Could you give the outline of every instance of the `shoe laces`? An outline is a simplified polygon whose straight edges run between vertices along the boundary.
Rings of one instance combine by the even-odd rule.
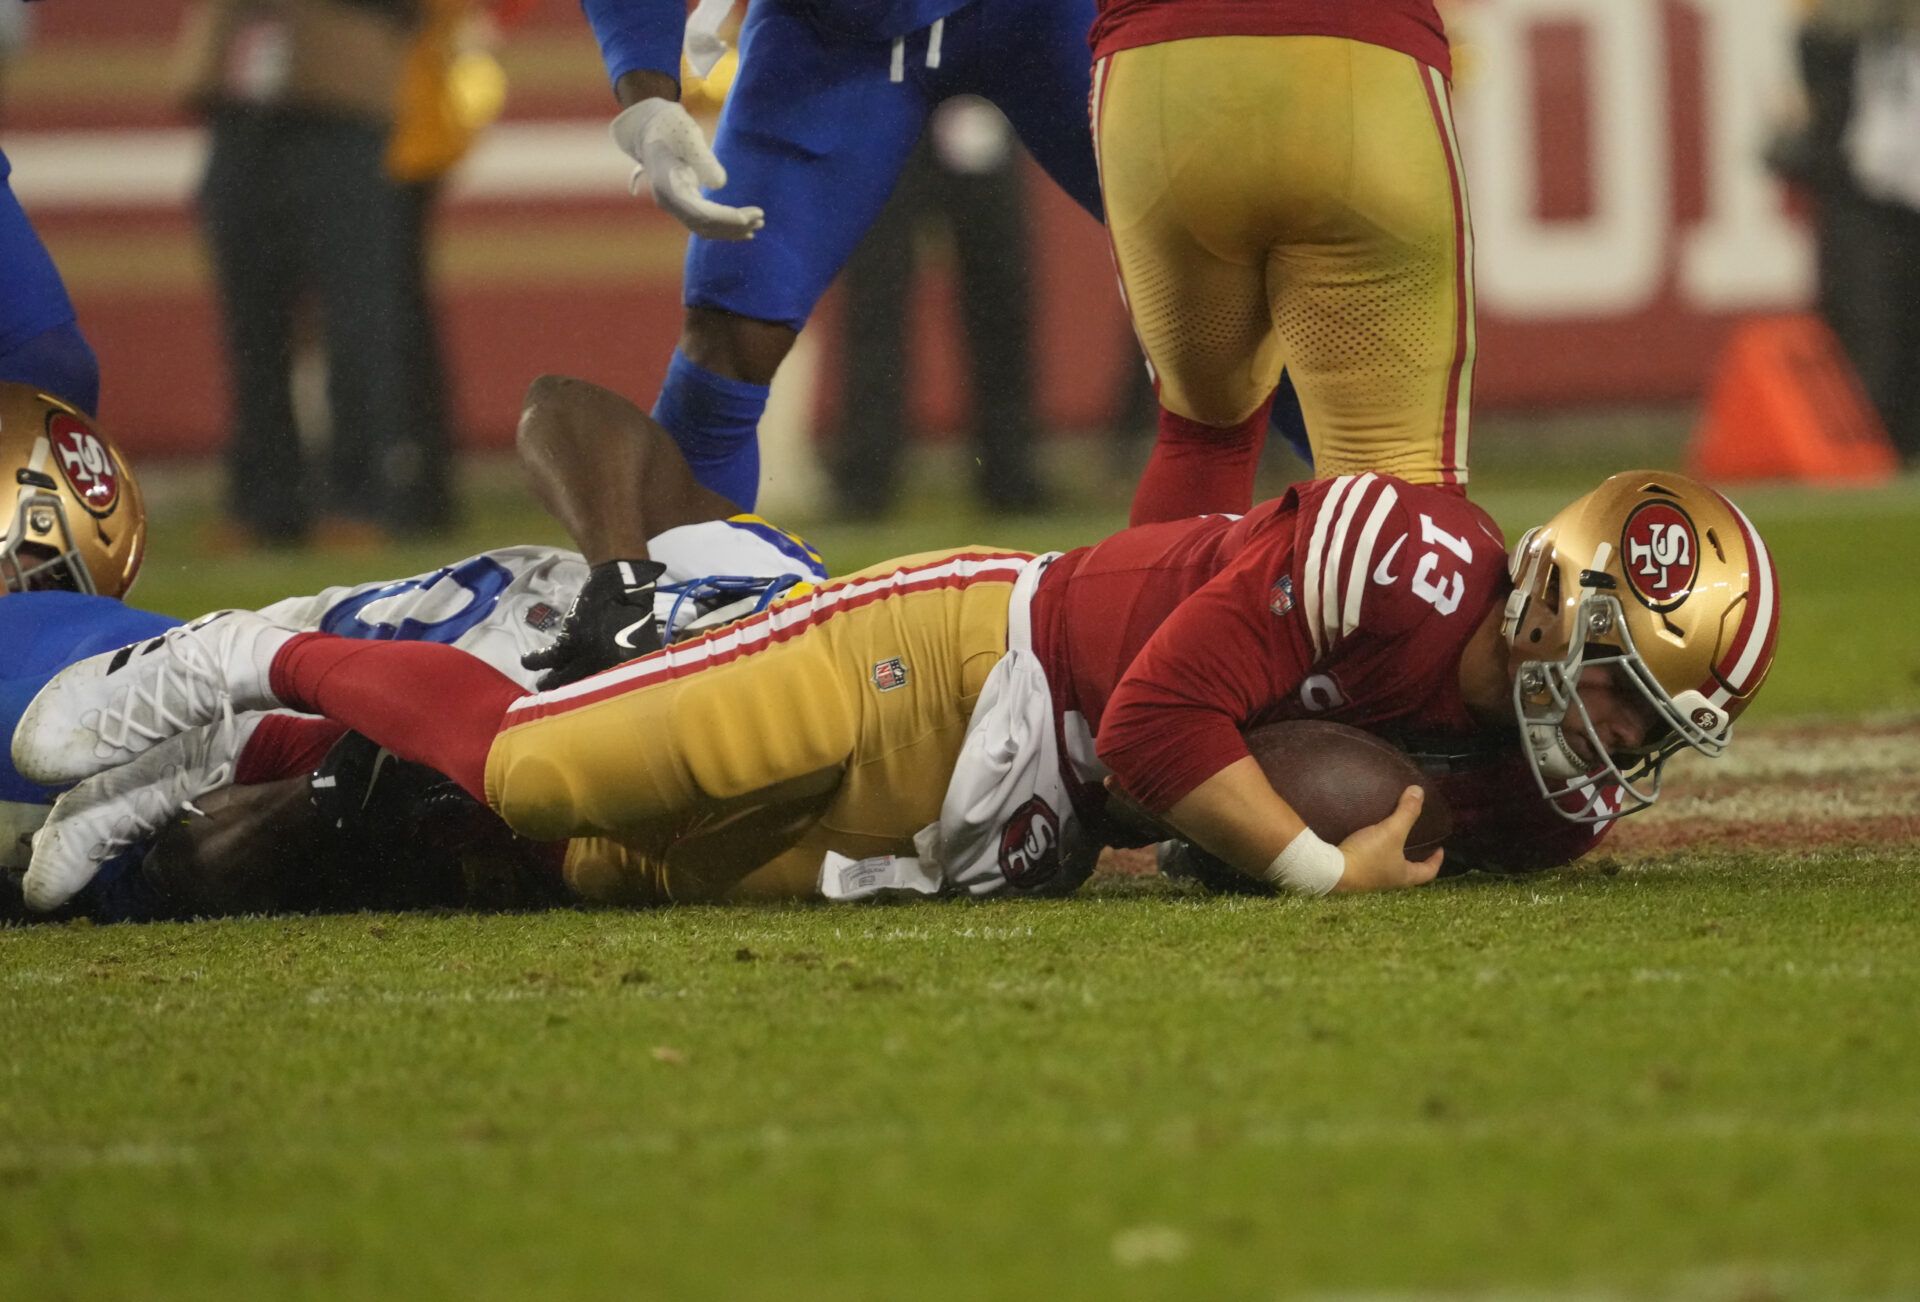
[[[107,799],[120,807],[118,813],[87,847],[88,858],[98,865],[131,845],[156,833],[200,797],[231,784],[235,768],[236,719],[230,708],[216,723],[183,736],[177,750],[149,752],[154,757],[166,756],[158,774],[128,773],[134,784]],[[207,761],[214,754],[226,757],[209,767]],[[137,759],[128,769],[141,767]]]
[[[96,729],[104,744],[119,751],[140,750],[209,722],[209,714],[227,730],[233,727],[234,715],[223,666],[240,629],[238,623],[222,624],[209,635],[209,625],[185,625],[166,631],[157,650],[145,653],[163,657],[162,663],[148,673],[132,672],[129,684],[113,706],[103,710]],[[128,745],[136,737],[142,744]]]

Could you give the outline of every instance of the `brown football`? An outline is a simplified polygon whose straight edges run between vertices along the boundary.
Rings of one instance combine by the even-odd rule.
[[[1246,733],[1247,746],[1276,790],[1320,837],[1335,845],[1356,831],[1388,817],[1406,786],[1421,785],[1427,792],[1423,808],[1407,840],[1406,857],[1418,861],[1430,855],[1452,831],[1453,817],[1443,795],[1397,747],[1360,729],[1329,721],[1301,720],[1262,725]]]

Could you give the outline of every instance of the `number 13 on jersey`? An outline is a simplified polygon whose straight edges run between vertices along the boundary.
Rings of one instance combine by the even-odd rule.
[[[1415,596],[1431,605],[1443,616],[1451,615],[1458,610],[1465,593],[1466,583],[1461,569],[1472,562],[1472,549],[1467,539],[1453,534],[1435,524],[1431,517],[1423,512],[1420,517],[1421,542],[1426,548],[1417,563],[1410,581],[1410,589]],[[1445,553],[1457,558],[1460,566],[1456,567],[1443,559]]]

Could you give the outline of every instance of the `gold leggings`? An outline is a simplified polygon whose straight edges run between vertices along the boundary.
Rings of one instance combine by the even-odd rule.
[[[1471,233],[1445,81],[1438,72],[1399,52],[1341,37],[1202,37],[1122,50],[1096,65],[1092,113],[1108,229],[1128,309],[1168,410],[1208,426],[1244,421],[1274,389],[1284,366],[1295,380],[1321,477],[1378,469],[1419,483],[1465,483],[1474,340]]]
[[[827,848],[853,856],[911,852],[912,834],[936,819],[978,692],[1005,649],[1009,599],[1025,555],[970,548],[903,558],[831,582],[773,609],[559,691],[528,697],[514,707],[487,757],[488,801],[517,832],[540,839],[575,838],[565,866],[569,883],[584,898],[635,902],[812,892]]]

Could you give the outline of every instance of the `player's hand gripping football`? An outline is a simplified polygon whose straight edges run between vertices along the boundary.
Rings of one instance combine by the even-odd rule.
[[[656,583],[666,567],[652,560],[612,560],[592,567],[587,581],[575,598],[552,645],[522,657],[524,668],[547,671],[536,682],[537,690],[553,690],[661,648],[663,644],[655,613]]]
[[[1384,820],[1354,832],[1339,844],[1346,865],[1335,892],[1358,892],[1420,885],[1433,880],[1440,868],[1444,851],[1437,849],[1423,861],[1408,860],[1404,853],[1408,838],[1424,802],[1424,791],[1415,785],[1404,789],[1393,812]]]
[[[713,202],[701,194],[701,187],[717,189],[726,183],[726,172],[713,153],[701,129],[681,104],[667,98],[645,98],[624,109],[610,124],[614,142],[637,164],[629,188],[636,195],[643,183],[649,186],[657,204],[697,235],[707,239],[733,241],[750,239],[764,224],[764,211],[757,207],[733,207]]]

